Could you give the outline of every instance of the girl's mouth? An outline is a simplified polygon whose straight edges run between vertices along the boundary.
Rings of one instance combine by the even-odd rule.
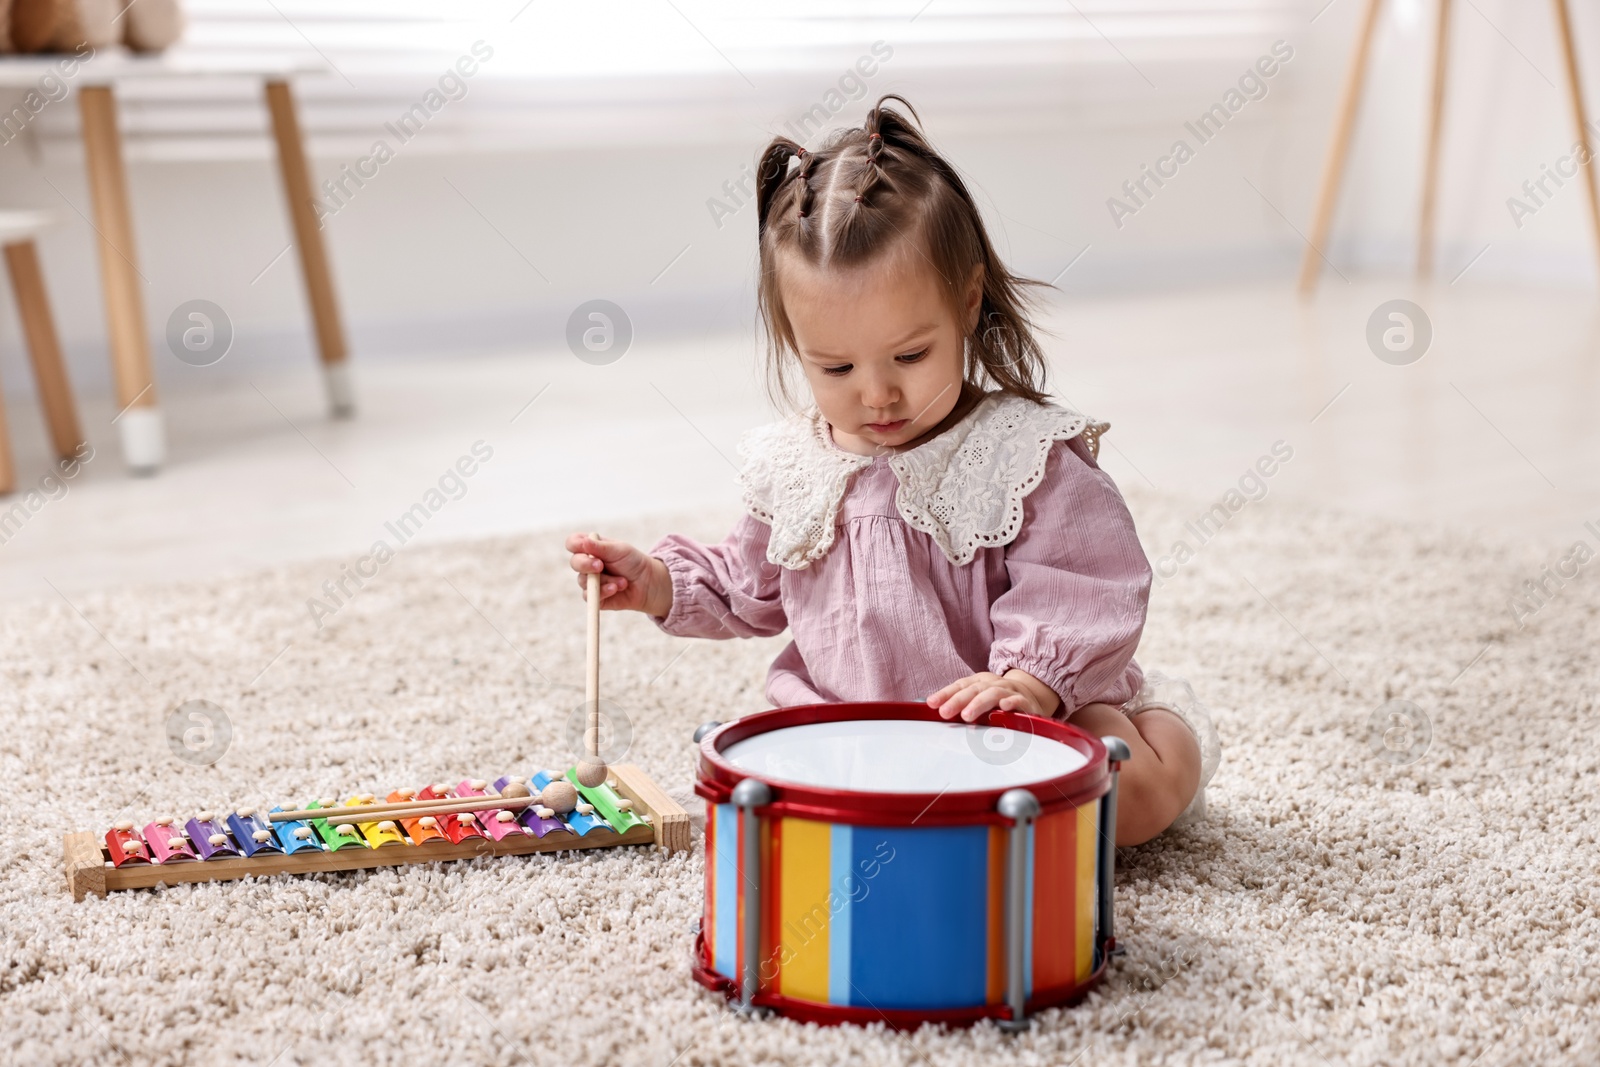
[[[893,422],[885,423],[872,423],[866,424],[868,429],[880,434],[887,433],[891,433],[900,430],[907,424],[908,420],[902,419]]]

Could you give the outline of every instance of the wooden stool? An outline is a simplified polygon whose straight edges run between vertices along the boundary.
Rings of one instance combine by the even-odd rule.
[[[33,239],[52,222],[46,213],[26,211],[12,212],[0,211],[0,240],[13,287],[47,425],[55,453],[62,458],[72,458],[84,441],[49,307]],[[5,418],[3,396],[0,396],[0,493],[9,493],[16,484]]]

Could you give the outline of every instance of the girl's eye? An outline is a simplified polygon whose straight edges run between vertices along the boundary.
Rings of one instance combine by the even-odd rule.
[[[920,360],[926,356],[928,350],[924,350],[914,353],[898,356],[897,360],[904,363],[914,363]]]
[[[842,376],[850,371],[853,365],[846,364],[842,365],[822,368],[824,373],[831,376]]]

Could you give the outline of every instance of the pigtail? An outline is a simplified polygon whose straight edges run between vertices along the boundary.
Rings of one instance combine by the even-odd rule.
[[[797,143],[785,137],[776,137],[762,154],[757,171],[757,208],[758,236],[765,233],[770,212],[776,199],[793,177],[789,164],[791,160],[805,155],[805,149]]]
[[[856,188],[853,202],[857,204],[868,203],[868,194],[881,182],[885,181],[884,166],[884,152],[886,141],[884,126],[889,126],[888,136],[898,138],[901,124],[898,114],[893,111],[885,111],[882,106],[885,100],[899,100],[916,115],[910,104],[897,95],[890,94],[880,98],[869,112],[861,131],[865,136],[865,146],[862,154],[866,165],[862,169],[861,178]]]

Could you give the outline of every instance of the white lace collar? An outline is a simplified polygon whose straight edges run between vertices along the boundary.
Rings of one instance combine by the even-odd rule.
[[[929,534],[947,558],[957,566],[970,562],[979,547],[1009,544],[1020,532],[1024,498],[1041,482],[1051,445],[1089,430],[1097,437],[1103,426],[1070,409],[993,392],[980,400],[964,418],[932,440],[887,458],[899,482],[895,498],[897,510],[908,524]],[[788,569],[803,569],[824,556],[834,542],[836,513],[853,475],[873,463],[873,457],[845,452],[832,441],[830,427],[814,408],[806,413],[750,431],[738,445],[746,462],[740,476],[746,510],[771,526],[767,560]]]

